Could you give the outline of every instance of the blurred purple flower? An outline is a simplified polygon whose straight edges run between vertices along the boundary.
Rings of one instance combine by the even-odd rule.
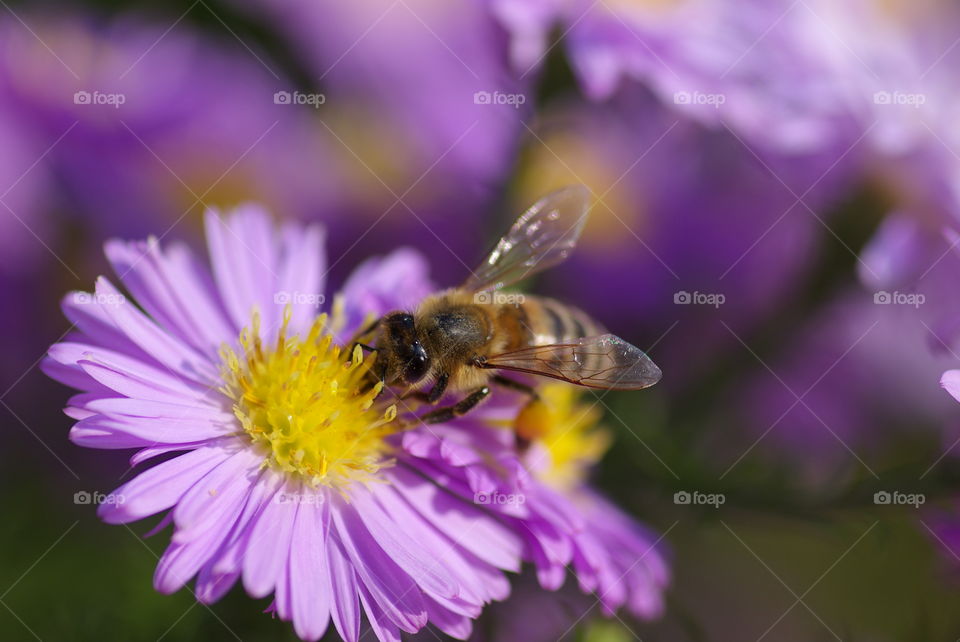
[[[0,108],[0,137],[4,142],[3,149],[0,153],[0,251],[5,259],[0,264],[0,278],[6,278],[14,275],[23,276],[36,270],[39,258],[49,258],[48,249],[43,246],[56,246],[53,234],[55,230],[49,218],[49,208],[53,205],[51,178],[47,167],[40,163],[45,152],[44,145],[38,140],[26,134],[6,108]]]
[[[939,302],[950,295],[945,283],[929,278],[911,290],[844,291],[795,334],[787,346],[767,363],[771,371],[762,369],[743,383],[743,398],[736,416],[751,436],[742,446],[754,443],[759,450],[805,473],[811,483],[823,482],[852,469],[877,470],[895,437],[920,438],[925,433],[946,437],[951,410],[949,403],[931,387],[917,386],[917,381],[933,381],[953,359],[933,332],[940,315]],[[742,453],[731,453],[730,463]]]
[[[200,213],[206,205],[231,206],[252,199],[301,217],[327,205],[338,179],[309,106],[275,103],[275,93],[295,89],[259,55],[246,50],[239,43],[202,36],[181,23],[169,31],[134,15],[106,22],[80,16],[39,14],[26,16],[30,30],[10,15],[0,22],[2,57],[0,64],[0,93],[22,130],[51,147],[45,164],[59,172],[72,200],[70,212],[112,234],[137,235],[164,232],[183,218],[199,231]]]
[[[346,247],[362,233],[366,252],[381,252],[402,242],[421,248],[437,248],[431,257],[436,267],[457,269],[466,275],[472,261],[480,259],[489,233],[485,220],[511,170],[525,121],[532,115],[535,99],[533,83],[515,78],[502,53],[503,33],[481,7],[468,3],[454,6],[440,0],[416,0],[404,2],[317,3],[309,0],[269,3],[236,0],[237,4],[274,25],[289,41],[302,64],[317,78],[327,98],[320,117],[328,145],[343,178],[336,186],[345,197],[347,214],[356,227],[339,237],[334,229],[332,238]]]
[[[488,0],[491,11],[511,34],[511,60],[524,76],[541,64],[552,47],[547,36],[556,28],[583,89],[593,100],[604,100],[615,94],[625,78],[639,79],[676,110],[716,126],[732,126],[756,144],[791,153],[816,151],[835,146],[838,138],[849,139],[854,120],[842,90],[843,86],[831,56],[837,48],[810,45],[811,39],[824,40],[811,9],[788,1],[715,3],[704,0],[683,0],[668,3],[594,2],[587,0]]]
[[[815,259],[815,243],[828,209],[850,172],[836,157],[785,161],[755,156],[751,149],[731,135],[713,132],[666,111],[640,92],[623,93],[604,106],[584,107],[578,104],[548,112],[518,169],[516,205],[570,182],[587,184],[596,199],[580,244],[567,263],[545,275],[543,290],[577,303],[616,332],[644,347],[664,335],[656,350],[662,361],[685,364],[667,374],[668,387],[703,373],[722,347],[738,345],[724,323],[739,333],[751,332],[792,297]]]
[[[80,330],[67,341],[54,345],[44,366],[49,376],[83,391],[71,399],[66,413],[77,421],[70,433],[75,444],[104,449],[138,448],[131,465],[163,459],[114,492],[98,512],[109,523],[127,523],[169,510],[160,525],[175,524],[172,542],[158,564],[154,586],[163,593],[176,591],[197,576],[196,595],[205,603],[216,601],[240,579],[254,598],[273,594],[273,610],[307,640],[320,639],[332,622],[344,640],[360,639],[361,605],[378,640],[399,640],[400,631],[415,632],[430,622],[453,637],[466,638],[484,602],[506,597],[510,587],[500,569],[519,570],[520,541],[501,522],[413,472],[408,459],[389,445],[397,406],[373,403],[383,384],[366,391],[361,384],[369,367],[359,347],[345,359],[329,333],[357,311],[315,317],[324,283],[321,232],[291,224],[275,231],[261,209],[246,206],[224,221],[213,211],[205,218],[212,273],[181,244],[162,249],[156,241],[107,244],[108,259],[145,314],[103,277],[93,293],[73,293],[64,308]],[[349,292],[365,305],[376,300],[387,307],[363,309],[363,314],[383,314],[429,284],[413,282],[423,272],[418,258],[406,253],[367,267],[365,276],[372,281],[406,271],[391,302],[381,292],[367,295],[356,281]]]

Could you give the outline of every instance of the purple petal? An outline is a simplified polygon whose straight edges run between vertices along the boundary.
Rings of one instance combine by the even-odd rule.
[[[355,571],[346,558],[337,537],[330,537],[327,542],[327,555],[329,578],[332,594],[332,602],[331,615],[337,630],[346,642],[358,642],[360,635],[360,616],[358,588]]]
[[[205,215],[206,238],[215,280],[234,325],[238,328],[249,326],[254,307],[259,309],[264,330],[276,327],[277,311],[274,302],[274,283],[277,276],[277,253],[274,244],[275,235],[268,215],[257,207],[248,205],[238,208],[226,217],[221,217],[215,210],[208,210]]]
[[[219,378],[216,367],[210,361],[182,342],[159,327],[123,297],[109,281],[102,277],[97,280],[96,293],[98,301],[96,305],[103,307],[112,322],[123,332],[126,337],[159,362],[182,377],[206,385],[217,382]]]
[[[440,596],[453,597],[458,594],[457,582],[440,562],[436,551],[424,546],[424,542],[418,542],[409,536],[404,526],[393,521],[390,516],[373,498],[367,490],[358,485],[350,491],[351,502],[356,509],[367,530],[391,559],[412,577],[415,582],[424,589]],[[382,493],[383,498],[388,501],[391,499]]]
[[[306,333],[318,311],[319,296],[324,294],[325,282],[326,257],[323,230],[317,226],[303,227],[299,225],[285,225],[281,233],[282,253],[279,267],[276,291],[273,296],[284,292],[292,307],[290,327],[292,333]]]
[[[109,417],[98,414],[81,420],[71,429],[70,438],[79,445],[94,448],[117,448],[109,444],[114,441],[128,443],[124,448],[137,448],[161,445],[175,445],[179,447],[196,442],[206,443],[212,440],[230,436],[231,432],[215,424],[170,418]]]
[[[384,257],[371,258],[360,265],[347,280],[341,290],[345,305],[347,322],[340,335],[347,340],[359,330],[367,315],[379,316],[391,310],[414,308],[420,301],[436,290],[428,276],[429,269],[425,258],[413,249],[401,248]]]
[[[84,372],[101,384],[125,397],[178,404],[200,404],[215,407],[222,401],[222,396],[218,391],[210,390],[206,396],[185,386],[174,385],[174,380],[154,370],[138,365],[136,370],[126,369],[121,364],[108,362],[97,355],[77,362]]]
[[[451,495],[427,480],[397,465],[391,472],[397,491],[436,528],[462,547],[486,562],[496,567],[519,572],[522,543],[510,529],[493,519],[479,508]]]
[[[414,582],[379,546],[350,506],[335,505],[330,507],[334,525],[345,553],[352,563],[363,586],[369,590],[371,596],[390,621],[403,630],[412,633],[422,628],[427,623],[427,615],[420,590]]]
[[[327,581],[328,572],[326,568],[326,534],[328,527],[328,512],[325,504],[302,503],[299,508],[293,532],[288,570],[291,586],[296,588],[292,595],[292,617],[297,635],[304,640],[317,640],[325,634],[330,621],[330,587]]]
[[[187,405],[118,397],[93,400],[86,405],[88,410],[114,418],[132,418],[161,419],[171,421],[217,424],[218,429],[225,431],[237,430],[236,419],[231,413],[210,405]]]
[[[178,529],[173,537],[173,541],[182,542],[188,541],[198,533],[208,529],[223,531],[230,527],[241,511],[242,504],[259,476],[259,466],[263,459],[251,448],[243,447],[201,479],[184,494],[173,511],[173,517]]]
[[[156,363],[156,361],[125,335],[111,320],[105,308],[92,303],[95,299],[94,295],[86,292],[71,292],[60,302],[65,315],[79,330],[83,337],[93,344],[114,350],[145,361]]]
[[[154,514],[174,506],[184,493],[198,480],[229,457],[230,453],[219,447],[204,447],[164,462],[142,473],[132,480],[114,491],[113,496],[124,498],[122,502],[99,505],[98,514],[105,522],[114,524],[131,522]]]
[[[960,401],[960,370],[947,370],[942,376],[940,382],[941,386],[952,396],[958,401]]]
[[[276,495],[267,500],[262,512],[253,523],[251,532],[245,548],[245,556],[243,560],[243,583],[248,593],[253,597],[260,598],[269,595],[274,589],[281,577],[290,552],[290,545],[297,504],[275,501]],[[296,492],[293,487],[284,484],[279,492]]]
[[[361,583],[359,596],[367,615],[367,619],[374,633],[380,642],[402,642],[398,627],[394,625],[383,609],[379,607],[376,601],[371,596],[370,592]]]
[[[236,334],[237,330],[229,324],[219,302],[208,271],[198,263],[188,248],[181,245],[172,247],[166,256],[156,241],[136,242],[128,243],[114,240],[106,244],[105,252],[118,275],[140,304],[160,325],[183,339],[185,343],[214,358],[222,342]]]
[[[239,577],[239,573],[228,573],[226,574],[214,572],[212,563],[209,563],[200,570],[197,580],[195,593],[198,600],[204,604],[211,604],[222,598],[236,582]]]
[[[432,624],[448,635],[456,639],[467,640],[472,632],[472,619],[467,616],[454,613],[432,600],[428,599],[427,606],[429,617]]]

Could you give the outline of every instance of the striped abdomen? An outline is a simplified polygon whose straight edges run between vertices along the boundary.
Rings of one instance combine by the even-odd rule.
[[[606,332],[603,327],[581,310],[551,298],[525,295],[522,303],[502,304],[498,312],[498,327],[507,335],[506,350],[514,350],[529,346],[557,344],[574,342],[581,337],[601,335]]]

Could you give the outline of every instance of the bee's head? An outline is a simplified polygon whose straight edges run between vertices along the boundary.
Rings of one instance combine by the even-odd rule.
[[[384,369],[383,376],[387,383],[403,383],[411,386],[422,380],[430,370],[430,359],[419,338],[413,315],[405,312],[394,312],[385,316],[382,320],[383,345],[377,347],[383,349],[388,356]]]

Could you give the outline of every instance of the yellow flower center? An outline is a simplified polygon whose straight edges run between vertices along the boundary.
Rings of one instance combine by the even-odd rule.
[[[288,305],[274,344],[265,346],[260,337],[260,316],[255,310],[251,327],[241,330],[239,354],[228,346],[221,347],[223,386],[221,390],[234,401],[233,411],[251,441],[265,451],[265,464],[287,473],[298,475],[310,483],[331,485],[357,480],[369,480],[382,467],[391,463],[386,459],[387,447],[384,438],[393,431],[389,424],[396,418],[397,408],[393,404],[381,412],[375,409],[374,402],[383,384],[369,385],[370,358],[366,360],[358,345],[347,360],[327,329],[327,314],[317,317],[305,338],[286,336],[291,311]]]
[[[531,402],[521,410],[516,419],[515,428],[518,435],[526,440],[540,444],[550,459],[547,466],[539,462],[532,466],[542,480],[561,489],[574,488],[583,482],[591,466],[601,459],[611,444],[610,432],[596,426],[603,412],[596,406],[583,403],[580,398],[580,391],[570,384],[562,383],[547,383],[538,388],[539,399]]]

